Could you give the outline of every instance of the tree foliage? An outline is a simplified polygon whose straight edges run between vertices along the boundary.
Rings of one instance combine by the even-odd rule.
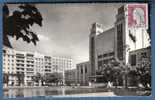
[[[36,44],[36,42],[40,40],[39,39],[36,33],[31,30],[31,27],[35,24],[40,25],[38,26],[42,26],[42,21],[43,19],[41,14],[35,6],[34,4],[22,4],[19,6],[19,10],[12,11],[14,12],[11,15],[8,7],[5,3],[3,6],[3,45],[7,46],[8,47],[12,47],[10,42],[9,41],[8,36],[15,37],[16,37],[16,41],[17,40],[21,38],[24,39],[22,40],[28,43],[32,42],[35,46]]]
[[[32,79],[34,81],[38,83],[40,82],[38,81],[43,81],[43,77],[44,78],[40,73],[35,73],[37,74],[33,76]]]
[[[61,81],[63,77],[62,73],[59,73],[56,72],[46,75],[46,82],[49,83],[56,83],[60,81],[60,79]]]
[[[9,75],[7,73],[3,73],[3,83],[4,83],[8,84],[9,80]]]
[[[123,68],[117,65],[119,65],[118,61],[117,63],[115,62],[111,62],[111,64],[108,64],[103,67],[101,68],[103,69],[98,70],[96,74],[98,75],[102,75],[102,77],[98,78],[98,81],[107,83],[108,81],[113,82],[114,82],[115,85],[116,81],[120,81],[116,83],[119,84],[123,83],[122,82],[122,77],[124,73],[123,72]]]
[[[147,88],[148,86],[147,87],[148,83],[151,87],[151,70],[147,70],[143,67],[139,67],[141,68],[137,68],[136,73],[138,77],[138,81],[142,84],[143,84],[143,86]]]
[[[24,80],[25,74],[23,73],[18,73],[16,74],[18,82],[18,86],[21,86],[19,85],[24,84]]]

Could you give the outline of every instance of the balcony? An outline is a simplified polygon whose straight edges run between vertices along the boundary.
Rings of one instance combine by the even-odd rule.
[[[17,64],[16,62],[16,67],[24,67],[24,64]]]
[[[32,68],[26,68],[26,71],[29,72],[33,72],[35,70]]]

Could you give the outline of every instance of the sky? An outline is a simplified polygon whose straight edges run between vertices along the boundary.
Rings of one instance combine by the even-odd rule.
[[[103,30],[106,30],[114,26],[115,18],[117,11],[118,8],[124,4],[116,3],[73,3],[75,4],[67,3],[54,4],[50,3],[52,4],[36,4],[36,6],[42,15],[43,19],[43,26],[41,27],[37,25],[35,25],[31,28],[38,36],[40,41],[39,42],[38,41],[36,47],[33,43],[27,44],[28,43],[22,41],[22,39],[16,41],[15,38],[10,37],[9,39],[12,45],[15,50],[25,51],[38,52],[46,55],[55,56],[68,57],[73,59],[73,64],[75,64],[90,60],[89,59],[89,36],[92,23],[97,22],[103,25]],[[8,4],[10,11],[15,11],[13,10],[17,9],[17,4]]]

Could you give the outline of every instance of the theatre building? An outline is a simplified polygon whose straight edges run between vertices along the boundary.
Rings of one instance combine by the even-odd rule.
[[[92,70],[91,74],[94,75],[95,75],[95,70],[97,70],[105,64],[109,64],[107,63],[114,59],[114,33],[115,29],[114,28],[108,29],[110,30],[103,31],[102,26],[101,24],[95,23],[92,26],[92,28],[90,36],[90,49],[89,47],[90,52],[90,56],[91,72]]]
[[[128,67],[125,65],[131,65],[131,62],[129,62],[129,55],[136,52],[137,53],[138,52],[145,51],[145,47],[146,48],[150,46],[150,41],[149,36],[147,32],[148,28],[148,19],[147,17],[148,13],[147,9],[148,10],[147,4],[129,4],[121,7],[117,10],[116,18],[114,23],[114,27],[111,28],[107,30],[105,30],[101,27],[105,24],[102,25],[98,23],[93,23],[91,27],[91,31],[89,37],[89,57],[91,72],[91,76],[94,77],[96,76],[96,71],[100,69],[102,67],[104,67],[104,64],[107,64],[114,60],[118,61],[123,67]],[[140,23],[139,21],[140,20],[135,18],[142,18]]]

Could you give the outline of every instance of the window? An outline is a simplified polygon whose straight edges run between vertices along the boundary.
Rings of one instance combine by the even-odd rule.
[[[106,57],[109,55],[107,54],[102,55],[105,57]]]
[[[83,68],[81,66],[81,74],[83,74]]]
[[[102,66],[102,61],[98,61],[98,66]]]
[[[3,50],[3,53],[6,53],[6,50]]]
[[[102,55],[98,55],[98,59],[102,58]]]
[[[111,52],[110,54],[109,52],[109,56],[113,56],[114,54],[114,52]]]
[[[87,73],[87,65],[85,65],[85,73]]]
[[[130,58],[131,64],[131,66],[135,66],[136,64],[136,55],[134,53],[133,56],[132,54]]]
[[[117,55],[119,60],[123,60],[123,26],[124,25],[120,24],[118,25],[117,26]]]
[[[143,58],[147,58],[147,56],[146,52],[142,52],[144,53],[141,53],[141,57]]]
[[[79,66],[77,66],[77,70],[79,70]]]

